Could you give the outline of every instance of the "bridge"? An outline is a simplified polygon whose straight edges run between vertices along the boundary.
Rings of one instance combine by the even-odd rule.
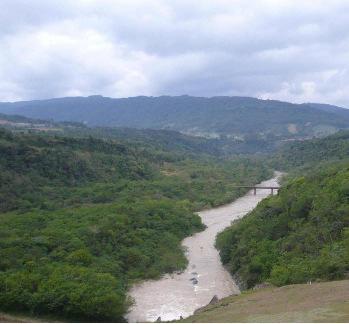
[[[244,188],[253,189],[254,191],[254,195],[256,195],[257,191],[257,189],[264,189],[271,190],[271,194],[273,195],[274,194],[274,190],[278,190],[281,188],[278,186],[250,186],[247,185],[243,186],[233,186],[236,188]]]

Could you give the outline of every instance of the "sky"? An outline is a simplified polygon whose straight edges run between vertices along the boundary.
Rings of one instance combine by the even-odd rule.
[[[0,101],[15,101],[70,96],[85,96],[97,94],[116,98],[143,95],[151,96],[166,95],[221,96],[246,96],[295,102],[321,102],[349,107],[349,1],[343,0],[184,0],[0,0]]]

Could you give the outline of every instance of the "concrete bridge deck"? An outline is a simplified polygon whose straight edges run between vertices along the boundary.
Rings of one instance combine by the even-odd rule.
[[[258,186],[248,185],[243,185],[241,186],[233,186],[236,188],[246,188],[253,189],[254,191],[254,195],[256,195],[257,189],[264,189],[271,190],[271,194],[274,194],[274,190],[278,190],[281,188],[278,186],[260,186],[256,185]]]

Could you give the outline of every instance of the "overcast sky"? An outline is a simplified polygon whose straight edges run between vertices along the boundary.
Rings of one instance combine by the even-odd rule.
[[[167,0],[0,0],[0,101],[9,101],[98,94],[114,97],[124,97],[142,95],[177,95],[186,94],[198,96],[234,95],[285,100],[293,102],[325,102],[349,107],[349,1],[323,0]]]

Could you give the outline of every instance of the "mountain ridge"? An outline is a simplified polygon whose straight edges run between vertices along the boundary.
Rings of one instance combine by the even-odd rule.
[[[87,97],[69,97],[7,103],[0,103],[0,113],[22,115],[26,117],[58,121],[80,122],[90,126],[125,127],[137,128],[166,129],[179,131],[191,135],[215,138],[226,136],[241,139],[249,136],[262,137],[275,136],[280,139],[296,138],[306,138],[330,134],[341,129],[349,128],[349,109],[329,105],[308,103],[304,104],[296,104],[274,100],[265,100],[249,97],[239,97],[217,96],[213,97],[173,96],[113,98],[95,95]]]

